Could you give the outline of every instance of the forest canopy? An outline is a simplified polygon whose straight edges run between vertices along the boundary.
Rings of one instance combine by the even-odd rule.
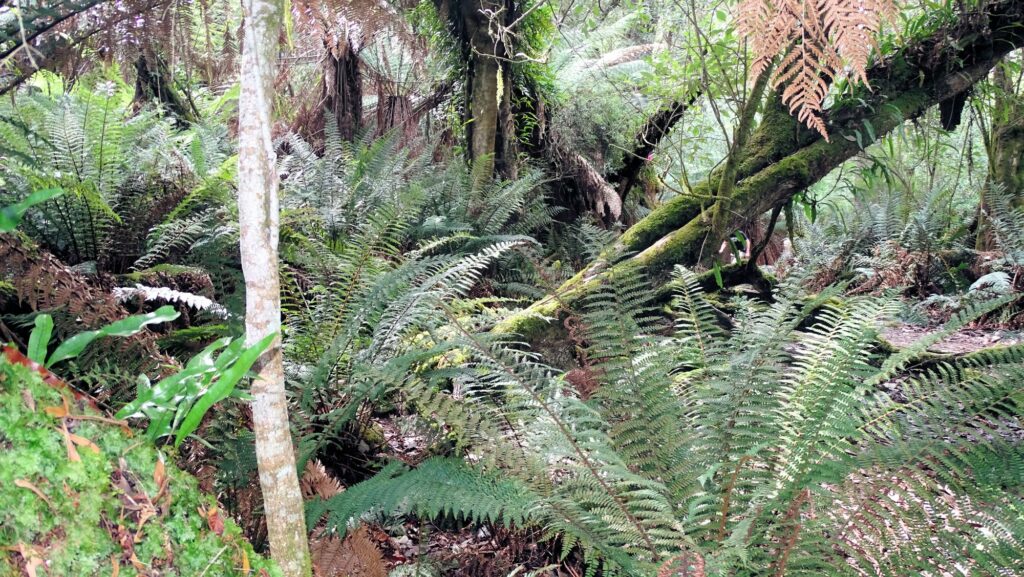
[[[1024,575],[1024,1],[1003,0],[0,0],[0,575],[363,576],[563,576]]]

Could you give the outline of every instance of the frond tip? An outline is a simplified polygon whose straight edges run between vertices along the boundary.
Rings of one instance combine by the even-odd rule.
[[[775,89],[786,84],[781,98],[799,120],[817,131],[828,141],[828,135],[822,115],[822,103],[836,78],[844,75],[867,85],[867,62],[883,21],[896,13],[894,0],[743,0],[737,7],[735,22],[740,34],[751,39],[754,55],[749,77],[754,80],[769,70],[774,59],[781,54],[781,60],[771,81]]]

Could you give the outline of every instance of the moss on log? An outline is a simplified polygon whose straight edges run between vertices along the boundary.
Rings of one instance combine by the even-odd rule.
[[[931,36],[902,48],[871,68],[868,76],[874,91],[861,90],[835,104],[828,112],[830,141],[799,128],[791,118],[781,117],[774,98],[743,157],[729,202],[734,227],[742,227],[769,210],[787,203],[794,195],[812,185],[873,142],[939,103],[966,91],[984,77],[1003,56],[1024,44],[1024,0],[1006,0],[990,5],[985,19],[967,13],[950,29],[958,31],[961,42],[949,44],[947,28],[936,30]],[[553,296],[549,296],[497,326],[496,331],[513,332],[530,341],[543,324],[537,317],[558,310],[559,305],[571,307],[606,275],[622,274],[640,264],[656,283],[663,283],[674,264],[695,265],[715,251],[709,244],[716,176],[713,172],[706,183],[694,187],[690,194],[667,202],[623,234],[622,238],[597,261],[563,284]]]

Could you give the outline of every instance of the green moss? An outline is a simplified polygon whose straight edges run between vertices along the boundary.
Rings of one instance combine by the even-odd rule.
[[[559,305],[555,300],[549,297],[535,303],[528,308],[515,314],[500,322],[494,327],[493,331],[499,333],[517,335],[529,337],[549,330],[553,321],[548,319],[557,317]]]
[[[174,276],[191,272],[201,272],[201,270],[193,267],[171,264],[161,264],[153,267],[125,275],[126,279],[133,282],[141,282],[153,279],[160,275]]]
[[[379,448],[385,446],[387,441],[383,427],[378,422],[371,422],[362,428],[361,433],[361,437],[371,448]]]
[[[705,240],[710,231],[710,222],[705,222],[705,219],[692,219],[681,228],[664,237],[641,254],[637,256],[637,261],[645,267],[648,272],[656,276],[663,276],[677,264],[684,264],[691,265],[697,261]]]
[[[21,575],[19,546],[46,563],[47,576],[112,575],[114,559],[118,561],[120,576],[130,577],[141,574],[131,563],[131,552],[114,539],[118,531],[135,537],[129,547],[147,575],[182,576],[243,576],[242,564],[248,562],[251,576],[263,569],[270,575],[280,575],[279,570],[252,550],[233,521],[225,520],[222,535],[217,535],[198,511],[216,504],[213,499],[199,491],[196,480],[168,463],[166,467],[167,486],[163,498],[153,474],[160,455],[153,445],[112,423],[66,418],[66,424],[72,433],[95,444],[99,453],[82,444],[77,449],[78,461],[70,459],[61,420],[48,415],[46,407],[63,407],[62,394],[69,399],[72,415],[100,416],[83,403],[72,400],[70,393],[49,387],[27,369],[0,359],[0,575]],[[140,523],[139,511],[114,481],[122,476],[129,480],[134,503],[154,502],[156,515]]]
[[[701,213],[704,204],[710,204],[711,192],[706,182],[694,187],[692,195],[674,197],[657,208],[625,232],[621,237],[620,242],[625,251],[640,251],[646,249],[663,236],[679,228],[690,221]]]

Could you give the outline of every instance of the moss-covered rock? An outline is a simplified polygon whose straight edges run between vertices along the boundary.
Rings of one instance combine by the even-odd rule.
[[[195,479],[163,461],[157,449],[145,439],[133,437],[130,430],[91,408],[87,402],[75,399],[71,391],[46,384],[31,368],[10,363],[0,354],[0,576],[42,575],[57,576],[113,575],[208,576],[275,576],[281,573],[269,561],[254,553],[236,525],[217,512],[215,500],[199,491]]]

